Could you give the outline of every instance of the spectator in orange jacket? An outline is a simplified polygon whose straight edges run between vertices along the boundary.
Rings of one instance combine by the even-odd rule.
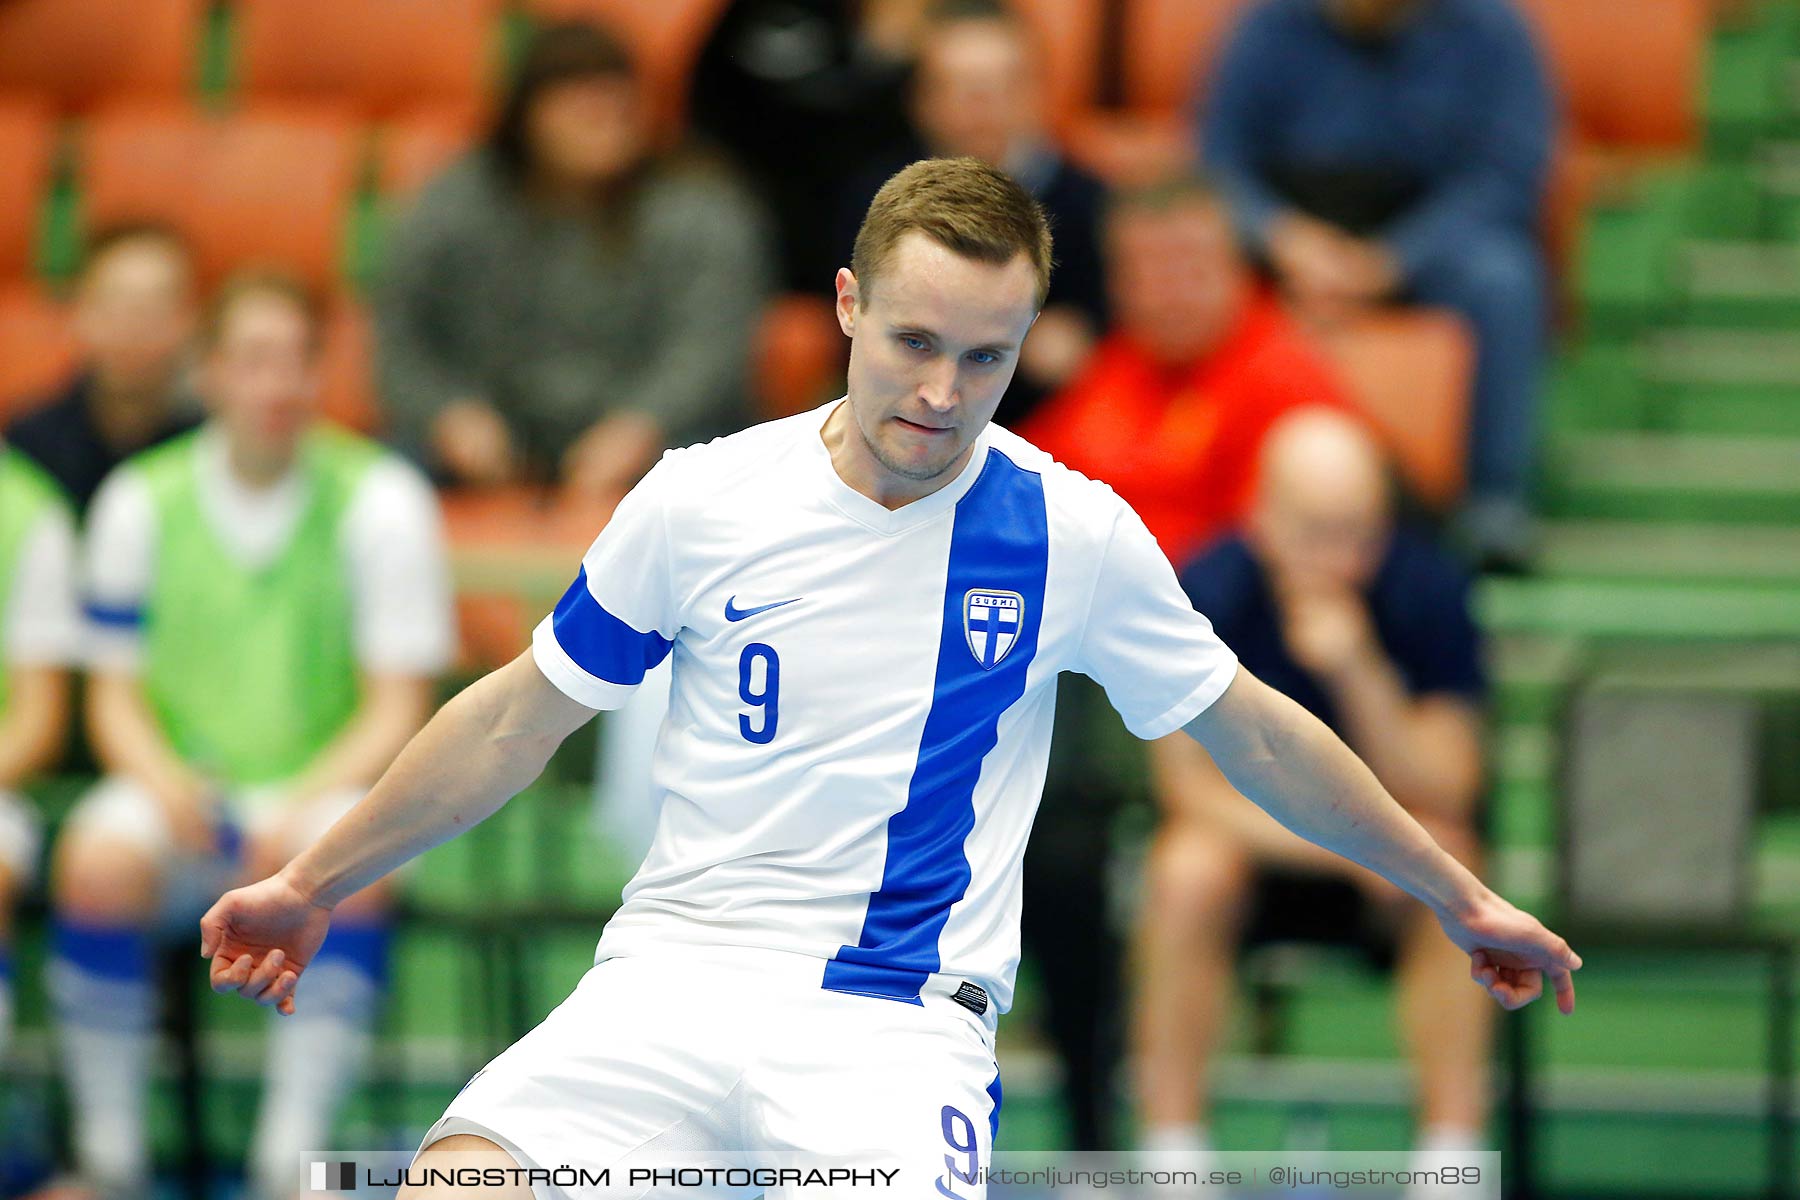
[[[1074,381],[1033,413],[1019,431],[1068,465],[1112,485],[1141,515],[1169,557],[1179,564],[1229,529],[1246,510],[1263,435],[1283,414],[1310,404],[1344,405],[1340,385],[1267,292],[1261,290],[1236,244],[1226,207],[1203,181],[1183,176],[1116,197],[1103,222],[1103,249],[1112,303],[1113,324]],[[1121,1058],[1121,944],[1109,923],[1108,868],[1116,814],[1133,800],[1115,759],[1096,749],[1096,734],[1115,723],[1098,688],[1068,675],[1059,689],[1050,773],[1025,862],[1023,939],[1046,985],[1046,1030],[1063,1063],[1063,1095],[1077,1143],[1084,1149],[1113,1148],[1114,1075]]]
[[[1203,179],[1183,176],[1124,193],[1115,200],[1107,218],[1106,252],[1114,324],[1070,386],[1040,409],[1020,432],[1061,461],[1112,486],[1139,512],[1173,563],[1180,567],[1246,512],[1262,438],[1277,418],[1307,404],[1347,407],[1346,393],[1327,365],[1256,279],[1236,239],[1227,205]]]

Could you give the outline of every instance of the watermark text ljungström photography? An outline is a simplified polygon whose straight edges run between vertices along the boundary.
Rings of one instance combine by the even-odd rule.
[[[1095,1196],[1251,1200],[1349,1198],[1360,1200],[1500,1200],[1501,1156],[1494,1152],[1449,1153],[1425,1157],[1408,1152],[1316,1151],[1108,1154],[1004,1152],[983,1163],[952,1152],[922,1162],[879,1151],[833,1156],[788,1152],[702,1153],[638,1153],[610,1165],[570,1162],[501,1165],[478,1153],[436,1153],[428,1167],[414,1164],[412,1151],[310,1151],[297,1166],[301,1193],[313,1200],[346,1200],[346,1194],[377,1200],[395,1196],[401,1188],[530,1188],[538,1198],[567,1196],[590,1200],[645,1196],[697,1196],[778,1188],[795,1195],[904,1197],[925,1200],[1067,1200]]]

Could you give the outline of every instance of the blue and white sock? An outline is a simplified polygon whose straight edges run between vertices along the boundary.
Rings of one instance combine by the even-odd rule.
[[[156,1012],[151,977],[151,940],[142,928],[81,924],[58,917],[52,924],[52,957],[47,976],[74,1115],[74,1151],[77,1170],[103,1189],[133,1190],[148,1181],[145,1109]]]
[[[314,960],[307,967],[296,990],[296,1013],[288,1017],[276,1015],[269,1040],[264,1093],[250,1156],[253,1177],[263,1197],[286,1200],[301,1190],[301,1156],[305,1151],[326,1149],[337,1109],[362,1072],[386,972],[390,935],[387,921],[335,923]]]

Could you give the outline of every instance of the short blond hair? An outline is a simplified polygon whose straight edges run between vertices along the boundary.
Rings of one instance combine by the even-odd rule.
[[[1005,173],[973,157],[925,159],[915,162],[890,177],[873,198],[854,242],[851,263],[865,306],[877,277],[906,233],[921,232],[951,252],[984,263],[1003,266],[1022,253],[1028,257],[1036,279],[1036,304],[1041,309],[1048,293],[1053,260],[1051,231],[1043,208],[1023,187]]]

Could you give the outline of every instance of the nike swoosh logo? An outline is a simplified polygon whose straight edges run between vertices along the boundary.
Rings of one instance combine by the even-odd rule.
[[[797,602],[800,598],[791,599],[746,609],[739,609],[735,607],[735,594],[727,600],[725,608],[725,617],[728,622],[737,622],[780,607]]]

